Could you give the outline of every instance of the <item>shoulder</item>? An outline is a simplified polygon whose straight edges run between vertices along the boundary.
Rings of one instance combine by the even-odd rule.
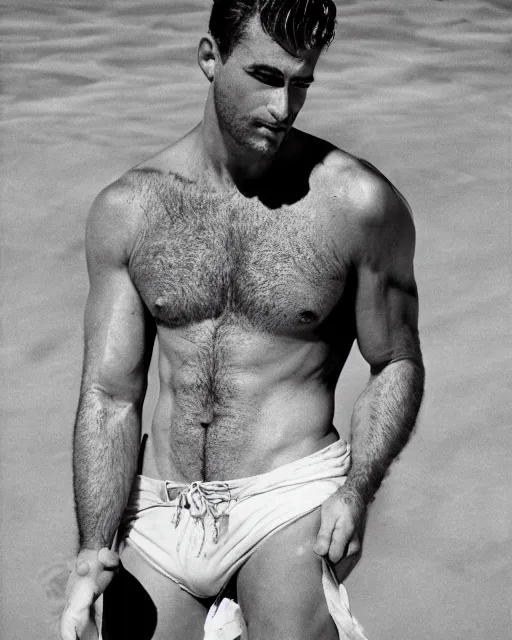
[[[86,233],[86,247],[88,254],[99,256],[108,253],[124,261],[128,260],[137,238],[140,232],[144,227],[148,211],[154,207],[158,196],[158,183],[161,179],[159,172],[143,169],[132,169],[103,189],[94,199],[87,218]]]
[[[326,198],[333,231],[338,230],[341,239],[351,238],[351,259],[358,261],[372,255],[376,258],[393,258],[402,253],[412,259],[415,243],[415,230],[411,208],[402,194],[379,170],[366,160],[354,156],[338,149],[333,149],[324,159],[318,173],[318,178]]]
[[[327,196],[331,199],[343,205],[343,209],[361,224],[379,225],[388,223],[394,215],[407,214],[412,220],[412,212],[405,198],[391,182],[373,165],[367,161],[335,148],[326,155],[318,168],[318,175],[322,182]]]
[[[194,129],[182,138],[135,166],[102,190],[94,200],[88,216],[88,232],[103,235],[114,240],[129,242],[136,237],[150,214],[162,207],[163,194],[169,194],[174,184],[178,192],[183,184],[190,182],[188,160],[192,157],[190,151],[194,138]]]

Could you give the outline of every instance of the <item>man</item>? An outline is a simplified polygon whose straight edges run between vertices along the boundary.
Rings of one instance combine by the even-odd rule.
[[[86,309],[84,371],[74,439],[74,475],[80,549],[68,586],[68,601],[60,626],[64,640],[95,633],[90,607],[105,590],[102,638],[202,639],[209,608],[218,594],[235,597],[245,620],[249,640],[362,638],[336,583],[360,549],[366,509],[389,466],[409,438],[421,402],[424,374],[417,330],[418,298],[413,272],[414,228],[409,208],[397,190],[371,165],[291,126],[304,103],[319,55],[334,36],[335,8],[331,0],[219,0],[213,3],[209,34],[199,42],[198,62],[210,84],[203,121],[183,138],[120,178],[96,198],[88,219],[86,244],[91,287]],[[370,380],[353,410],[351,446],[340,441],[332,424],[335,385],[355,338],[371,369]],[[142,406],[155,333],[159,340],[160,394],[143,462],[137,470]],[[112,546],[116,531],[122,566],[116,576],[118,557]]]

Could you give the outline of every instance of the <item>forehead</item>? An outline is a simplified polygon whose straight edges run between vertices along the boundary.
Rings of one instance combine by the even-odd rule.
[[[231,56],[241,65],[258,64],[276,67],[285,73],[312,72],[321,53],[320,49],[292,51],[286,49],[287,43],[279,44],[264,32],[258,15],[254,15],[247,24],[244,36],[233,50]]]

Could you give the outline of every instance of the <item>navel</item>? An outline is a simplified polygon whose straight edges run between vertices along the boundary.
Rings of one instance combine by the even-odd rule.
[[[205,429],[209,427],[212,423],[215,417],[215,415],[213,410],[214,409],[205,407],[200,417],[200,425]]]

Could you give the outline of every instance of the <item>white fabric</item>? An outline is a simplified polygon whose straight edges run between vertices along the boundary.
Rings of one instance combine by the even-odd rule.
[[[137,476],[123,521],[120,549],[130,546],[158,571],[197,597],[218,597],[209,613],[205,625],[205,640],[233,640],[246,633],[240,608],[235,602],[219,596],[233,575],[264,541],[276,532],[317,508],[345,482],[350,463],[350,445],[338,441],[308,456],[258,476],[221,482],[195,482],[189,485]],[[350,613],[346,591],[342,585],[338,585],[328,562],[323,563],[323,585],[329,610],[336,624],[341,640],[365,640],[359,626]]]

